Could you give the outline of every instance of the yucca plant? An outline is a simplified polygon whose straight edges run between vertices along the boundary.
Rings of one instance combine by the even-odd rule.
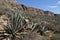
[[[15,40],[15,37],[17,37],[17,35],[20,36],[17,34],[23,27],[24,29],[25,21],[22,16],[18,13],[13,13],[12,15],[11,13],[10,21],[12,22],[8,23],[8,25],[4,28],[7,34],[9,34],[10,37],[11,35],[11,40]]]
[[[44,32],[48,30],[47,29],[44,25],[36,23],[32,25],[32,28],[31,32],[35,32],[33,31],[38,30],[38,33],[39,31],[41,35],[44,35]]]

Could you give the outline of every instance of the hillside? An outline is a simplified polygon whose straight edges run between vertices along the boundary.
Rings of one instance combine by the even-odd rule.
[[[26,23],[27,26],[26,26],[27,28],[31,28],[30,26],[32,25],[32,23],[38,23],[38,24],[43,24],[44,26],[47,26],[51,32],[52,31],[54,34],[56,38],[56,40],[60,40],[60,19],[59,18],[60,18],[60,14],[54,14],[53,12],[50,12],[50,11],[45,11],[41,9],[37,9],[37,8],[30,7],[23,4],[20,4],[14,0],[0,0],[0,31],[3,31],[4,29],[3,27],[5,27],[7,25],[8,22],[7,20],[9,19],[10,16],[10,14],[13,14],[14,12],[13,11],[15,11],[15,13],[21,13],[21,14],[24,17],[25,20],[28,20],[28,22]],[[45,38],[47,40],[48,40],[47,37],[45,38],[45,36],[43,36],[43,38],[41,40],[43,40],[43,38]],[[32,38],[34,38],[34,34],[30,34],[31,37],[33,35],[33,37]],[[39,40],[39,38],[36,39],[36,40]],[[29,40],[25,38],[25,40]],[[58,36],[55,35],[59,34]],[[29,36],[28,34],[27,36]],[[39,35],[38,37],[40,37]],[[33,40],[33,39],[30,39]],[[12,10],[14,10],[12,11]],[[7,15],[6,15],[7,14]],[[36,34],[37,35],[37,34]],[[24,39],[23,40],[24,40]]]

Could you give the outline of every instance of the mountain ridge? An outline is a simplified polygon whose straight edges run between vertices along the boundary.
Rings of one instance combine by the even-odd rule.
[[[33,14],[34,13],[46,15],[48,15],[52,16],[50,15],[54,16],[54,13],[50,11],[44,11],[44,10],[31,7],[27,6],[23,4],[19,4],[16,0],[8,0],[4,1],[6,0],[1,0],[0,3],[1,1],[0,5],[3,7],[7,6],[5,7],[17,10],[21,10],[25,12],[27,11],[31,11],[32,12],[33,10]]]

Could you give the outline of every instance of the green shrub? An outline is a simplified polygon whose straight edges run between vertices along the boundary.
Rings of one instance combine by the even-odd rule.
[[[10,37],[11,35],[11,40],[14,40],[16,36],[21,36],[16,33],[20,33],[19,32],[23,27],[24,29],[25,21],[22,16],[18,13],[12,13],[10,19],[10,21],[12,22],[8,23],[8,25],[4,28],[7,34],[9,34]]]
[[[38,33],[39,31],[41,35],[44,35],[44,32],[48,30],[47,29],[43,24],[38,24],[36,23],[32,25],[32,29],[31,32],[35,32],[33,31],[38,30]]]

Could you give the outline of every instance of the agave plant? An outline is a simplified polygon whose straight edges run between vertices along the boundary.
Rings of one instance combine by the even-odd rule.
[[[35,32],[33,31],[38,30],[38,33],[39,31],[41,35],[44,35],[44,32],[48,30],[47,29],[44,25],[36,23],[32,25],[32,28],[31,32]]]
[[[12,15],[11,13],[10,21],[12,22],[8,23],[8,25],[4,28],[7,34],[9,34],[10,37],[11,35],[11,40],[15,40],[15,36],[16,37],[18,36],[16,35],[21,36],[17,34],[23,27],[24,29],[25,21],[22,16],[18,13],[17,15],[17,13],[13,13]]]

